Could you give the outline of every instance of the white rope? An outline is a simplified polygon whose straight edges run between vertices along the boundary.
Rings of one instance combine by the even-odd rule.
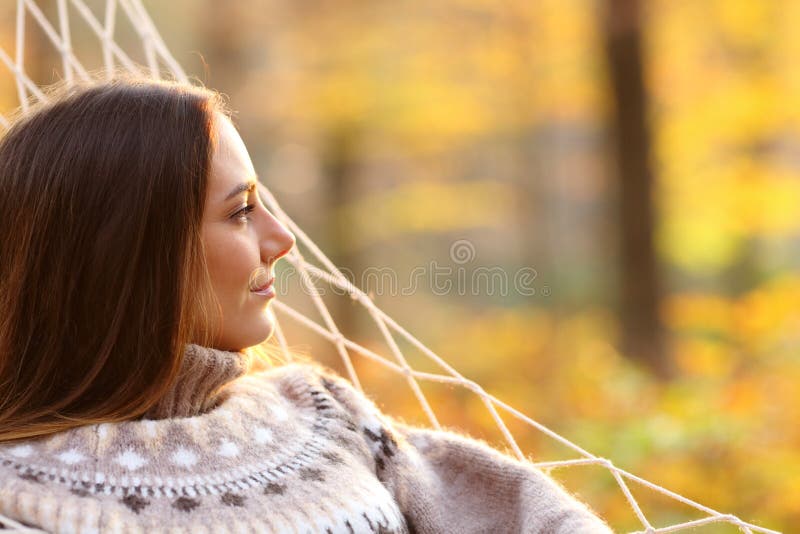
[[[152,40],[154,46],[161,60],[165,62],[172,74],[181,82],[188,82],[188,78],[180,65],[174,58],[167,48],[164,42],[140,0],[124,0],[132,2],[138,12],[141,19],[141,23],[148,28],[149,36]]]
[[[15,76],[18,94],[18,98],[24,111],[28,112],[28,105],[27,96],[25,90],[25,82],[28,77],[23,75],[24,70],[25,16],[24,0],[18,0],[17,5],[16,30],[15,38],[16,50],[15,61],[9,64],[10,57],[6,55],[4,51],[0,58],[11,68],[12,72]]]
[[[105,12],[105,27],[100,40],[102,44],[104,64],[106,75],[106,79],[109,80],[113,77],[114,67],[114,58],[113,51],[109,43],[113,41],[113,37],[115,29],[116,13],[116,0],[107,0]]]
[[[82,0],[71,0],[71,3],[95,34],[102,41],[104,47],[108,47],[114,57],[121,62],[122,66],[131,74],[141,74],[140,70],[135,63],[117,44],[112,38],[112,34],[110,34],[102,27],[97,19]],[[107,14],[106,18],[107,24],[111,24],[112,30],[114,24],[112,15],[110,22],[108,12],[113,13],[116,5],[116,0],[110,0],[106,6]]]
[[[63,64],[70,69],[66,75],[71,82],[72,77],[71,74],[74,68],[82,78],[86,80],[90,79],[89,74],[74,55],[68,42],[64,42],[44,15],[34,0],[25,0],[25,4],[28,10],[45,33],[55,47],[61,54]],[[64,8],[64,20],[66,20],[66,5]]]
[[[322,316],[327,325],[327,329],[331,332],[333,336],[332,340],[343,362],[351,380],[358,390],[362,390],[357,374],[344,344],[344,337],[338,329],[330,313],[312,282],[305,267],[305,262],[298,249],[294,248],[287,256],[292,263],[298,267],[301,277],[301,282],[305,291],[311,298],[314,305]]]
[[[747,533],[758,532],[772,534],[776,531],[748,523],[735,516],[719,512],[619,468],[608,459],[595,456],[557,433],[486,392],[480,385],[466,378],[380,309],[367,294],[350,282],[305,233],[282,209],[272,194],[260,183],[259,190],[262,198],[275,216],[295,234],[298,244],[287,256],[287,260],[298,271],[303,290],[308,294],[323,324],[318,323],[279,300],[273,301],[273,308],[282,318],[276,318],[274,336],[285,359],[291,361],[291,347],[281,326],[284,317],[333,343],[353,384],[362,389],[350,355],[357,354],[400,376],[407,383],[433,428],[442,428],[434,411],[418,383],[424,381],[466,388],[481,399],[510,448],[520,460],[526,457],[500,415],[499,410],[538,431],[571,450],[581,457],[559,461],[533,462],[534,467],[544,470],[598,466],[607,469],[617,483],[632,511],[647,533],[671,533],[715,523],[728,523]],[[14,78],[20,106],[24,114],[29,108],[29,95],[43,102],[47,97],[25,73],[25,25],[28,12],[59,52],[65,82],[72,83],[76,77],[86,79],[89,75],[73,49],[69,21],[70,8],[84,20],[101,43],[104,68],[109,78],[118,64],[130,73],[141,74],[141,70],[114,40],[117,13],[125,15],[141,40],[150,77],[160,78],[162,63],[177,80],[185,82],[189,79],[170,53],[140,0],[106,0],[102,24],[82,0],[58,0],[58,32],[33,0],[17,0],[15,51],[13,57],[0,46],[0,61]],[[319,293],[316,281],[321,281],[346,293],[366,308],[387,346],[390,359],[343,336]],[[662,527],[652,525],[628,487],[628,482],[635,483],[706,514],[704,518]],[[419,371],[411,368],[396,339],[403,339],[441,369],[441,373]],[[38,532],[0,514],[0,525],[12,532]],[[322,267],[308,261],[301,252],[301,246]],[[0,126],[7,130],[10,121],[0,113]]]
[[[59,23],[61,34],[61,39],[64,44],[64,50],[72,53],[70,30],[68,17],[66,0],[58,0],[58,7]],[[62,64],[65,75],[65,79],[70,85],[73,81],[73,71],[71,63],[64,59],[65,55],[62,55]]]

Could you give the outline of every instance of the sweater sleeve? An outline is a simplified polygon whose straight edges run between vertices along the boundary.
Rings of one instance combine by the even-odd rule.
[[[321,376],[322,384],[352,417],[372,453],[375,473],[397,502],[412,533],[565,533],[611,533],[609,527],[555,481],[527,462],[518,461],[478,441],[452,432],[418,428],[403,424],[381,413],[373,403],[340,377],[327,373]]]

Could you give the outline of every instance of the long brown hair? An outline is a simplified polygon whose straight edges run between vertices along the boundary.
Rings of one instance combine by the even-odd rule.
[[[198,302],[212,302],[200,233],[211,156],[214,150],[214,112],[228,113],[220,96],[212,91],[180,83],[133,79],[119,79],[51,91],[49,103],[16,120],[0,141],[0,441],[43,435],[85,424],[130,419],[143,415],[171,386],[181,366],[184,347],[187,342],[208,343],[210,334],[205,328],[204,310],[198,309]]]

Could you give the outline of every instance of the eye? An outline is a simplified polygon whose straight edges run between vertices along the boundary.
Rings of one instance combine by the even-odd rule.
[[[240,222],[247,222],[249,219],[248,214],[252,212],[255,206],[254,204],[249,204],[236,212],[230,217],[233,219]]]

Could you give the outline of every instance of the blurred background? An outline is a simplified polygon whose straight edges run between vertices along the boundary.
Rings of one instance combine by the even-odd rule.
[[[585,448],[627,470],[713,508],[769,528],[787,530],[800,522],[800,68],[800,2],[789,0],[453,0],[389,2],[381,0],[234,0],[143,0],[168,48],[190,76],[227,95],[257,171],[287,212],[378,305],[461,372],[493,394]],[[551,472],[619,530],[641,529],[612,476],[598,466]],[[442,423],[502,446],[502,440],[482,402],[468,391],[422,384]],[[405,383],[369,361],[353,356],[365,388],[387,412],[421,425],[426,421]],[[351,298],[328,294],[324,297],[344,334],[386,355],[372,321]],[[25,69],[36,83],[47,84],[63,77],[59,54],[31,20],[26,35]],[[633,492],[656,527],[703,515],[634,486]],[[505,420],[534,461],[576,457],[532,428]],[[344,371],[331,344],[283,320],[292,348]],[[102,53],[90,28],[72,12],[69,25],[74,46],[86,67],[102,67]],[[135,61],[146,62],[138,35],[120,11],[114,38]],[[292,286],[298,279],[284,264],[277,288],[289,303],[322,322]],[[15,2],[0,3],[0,47],[14,51]],[[0,113],[19,105],[13,76],[0,65]],[[36,0],[44,15],[57,26],[57,0]],[[104,0],[85,2],[103,20]],[[414,367],[435,370],[419,356],[408,355]],[[698,532],[736,532],[735,527],[707,526]]]

